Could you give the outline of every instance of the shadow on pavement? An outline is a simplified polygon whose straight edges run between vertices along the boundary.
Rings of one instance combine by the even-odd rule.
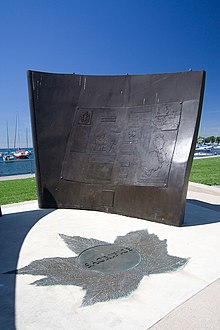
[[[220,222],[220,205],[217,205],[208,203],[193,199],[188,199],[186,204],[185,215],[183,226],[189,226],[202,225]]]
[[[54,211],[54,209],[45,209],[41,210],[37,210],[3,215],[0,219],[0,323],[3,329],[12,330],[16,329],[15,324],[15,296],[16,278],[16,274],[4,274],[10,271],[16,269],[20,251],[24,240],[28,233],[35,224],[42,218],[48,214]]]
[[[12,273],[6,273],[17,269],[17,265],[20,251],[23,243],[28,233],[37,222],[45,216],[54,211],[54,209],[41,209],[37,210],[3,215],[0,219],[0,323],[2,329],[15,330],[15,298],[16,278],[16,274]],[[220,206],[192,199],[188,199],[186,204],[185,217],[183,226],[191,226],[208,224],[220,222]]]

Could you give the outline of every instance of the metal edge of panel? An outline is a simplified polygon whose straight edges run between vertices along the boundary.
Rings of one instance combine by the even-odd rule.
[[[38,142],[38,138],[36,124],[36,118],[35,107],[33,91],[33,71],[29,70],[27,71],[28,89],[29,99],[30,113],[31,121],[32,133],[33,145],[34,149],[35,167],[36,183],[37,189],[38,201],[39,207],[43,208],[43,203],[42,186],[41,179],[40,162],[39,157]]]
[[[193,157],[198,135],[200,124],[201,116],[202,112],[202,108],[204,96],[205,87],[206,75],[206,71],[201,71],[202,76],[201,80],[201,84],[199,92],[199,98],[198,103],[199,101],[197,112],[197,116],[195,124],[194,134],[193,136],[188,160],[186,164],[186,168],[185,172],[184,183],[182,194],[183,203],[182,214],[180,218],[180,222],[179,226],[181,226],[182,225],[184,221],[186,198],[189,182],[189,178],[192,166],[193,161]]]

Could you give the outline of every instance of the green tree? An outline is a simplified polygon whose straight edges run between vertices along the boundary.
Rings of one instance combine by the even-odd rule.
[[[214,137],[216,136],[209,136],[205,138],[205,142],[208,143],[214,143],[216,138]]]
[[[197,143],[202,144],[200,143],[204,143],[202,142],[206,139],[203,137],[199,136],[197,139]]]

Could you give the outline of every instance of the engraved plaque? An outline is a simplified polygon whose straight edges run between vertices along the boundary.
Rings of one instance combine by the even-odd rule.
[[[165,187],[167,185],[171,163],[173,155],[180,119],[182,106],[180,102],[173,103],[168,103],[137,107],[107,108],[77,109],[73,122],[72,129],[68,143],[61,175],[63,179],[83,183],[99,183],[108,182],[112,184],[120,184],[140,186],[153,185]],[[74,162],[79,168],[75,170]],[[78,155],[84,153],[83,157]]]
[[[141,260],[141,256],[134,248],[126,247],[119,246],[115,244],[110,244],[108,245],[101,245],[90,248],[84,251],[79,255],[78,260],[81,266],[86,269],[90,271],[94,271],[103,273],[112,274],[123,272],[133,268],[139,264]]]
[[[29,71],[28,76],[30,103],[39,203],[40,207],[75,208],[109,212],[178,226],[183,223],[187,187],[200,120],[205,82],[205,71],[199,71],[143,75],[107,76],[87,76],[72,74],[52,74]]]

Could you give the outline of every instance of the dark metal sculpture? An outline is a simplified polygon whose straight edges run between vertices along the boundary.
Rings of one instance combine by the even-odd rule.
[[[96,210],[125,215],[178,226],[182,224],[183,219],[188,182],[198,130],[201,111],[205,79],[205,71],[147,75],[105,76],[85,76],[72,74],[52,74],[29,71],[28,76],[30,102],[39,202],[39,207],[75,208]]]

